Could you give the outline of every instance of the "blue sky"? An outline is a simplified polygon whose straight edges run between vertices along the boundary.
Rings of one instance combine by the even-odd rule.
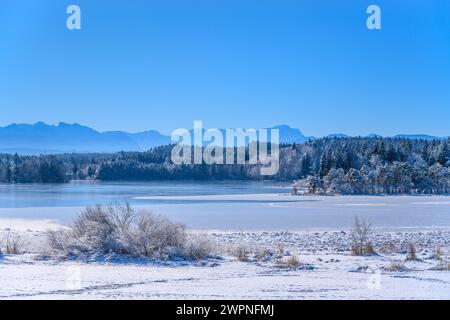
[[[33,123],[41,120],[49,123],[78,122],[101,130],[120,129],[134,132],[152,128],[168,133],[179,127],[192,127],[194,120],[203,120],[205,127],[263,127],[284,124],[299,128],[306,134],[317,136],[340,132],[355,135],[374,133],[389,135],[400,133],[450,135],[450,1],[399,1],[362,1],[210,0],[206,1],[142,0],[129,1],[99,0],[2,0],[0,4],[0,126],[15,122]],[[71,4],[79,4],[82,12],[82,31],[69,31],[66,27],[66,7]],[[366,28],[366,9],[369,4],[378,4],[382,11],[382,30],[371,31]]]

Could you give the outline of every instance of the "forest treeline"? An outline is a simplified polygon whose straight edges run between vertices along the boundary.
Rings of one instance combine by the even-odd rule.
[[[111,154],[72,154],[29,156],[5,154],[0,155],[0,183],[61,183],[73,180],[132,181],[177,180],[253,180],[270,179],[280,181],[297,181],[296,188],[304,187],[311,193],[361,194],[450,194],[450,140],[420,140],[385,138],[323,138],[299,144],[285,144],[280,146],[280,169],[275,176],[260,176],[259,165],[219,165],[174,165],[171,160],[172,145],[157,147],[145,152],[122,152]]]

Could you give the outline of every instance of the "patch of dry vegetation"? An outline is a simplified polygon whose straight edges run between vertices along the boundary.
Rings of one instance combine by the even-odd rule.
[[[370,255],[375,254],[374,247],[370,238],[372,234],[372,227],[370,223],[366,220],[355,217],[354,223],[352,229],[350,233],[351,243],[351,251],[353,255],[360,256]]]
[[[249,250],[245,244],[241,243],[235,246],[236,247],[231,248],[230,252],[232,255],[232,256],[236,257],[238,261],[245,262],[247,262],[249,259]]]
[[[24,243],[21,237],[17,234],[8,230],[1,243],[0,244],[0,254],[4,253],[7,254],[19,254],[23,252],[23,245]]]
[[[416,253],[417,251],[413,242],[409,241],[407,247],[407,253],[406,260],[409,261],[413,261],[417,260],[417,256]]]
[[[396,253],[398,249],[396,245],[392,242],[391,241],[387,241],[382,244],[379,249],[379,252],[383,254],[391,254]]]
[[[435,250],[432,253],[430,257],[430,259],[438,260],[438,261],[442,260],[443,256],[443,252],[441,248],[442,247],[436,246]]]
[[[403,261],[399,260],[391,260],[390,264],[389,265],[384,267],[383,269],[387,271],[393,272],[397,272],[406,271],[407,269],[405,266]]]
[[[188,237],[184,225],[172,222],[166,217],[155,215],[148,211],[144,210],[137,211],[128,204],[122,205],[116,205],[105,207],[99,206],[86,208],[75,220],[69,229],[47,232],[47,240],[50,256],[71,257],[80,257],[106,255],[114,254],[163,259],[178,257],[195,260],[206,258],[211,254],[212,246],[206,237]]]
[[[303,264],[299,259],[296,254],[292,254],[292,255],[286,258],[277,260],[274,264],[276,268],[285,268],[295,270],[303,266]]]

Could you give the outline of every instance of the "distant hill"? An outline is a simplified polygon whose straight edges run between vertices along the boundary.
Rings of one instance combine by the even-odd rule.
[[[102,153],[106,152],[129,151],[143,151],[157,146],[169,144],[171,141],[171,137],[152,130],[136,133],[131,133],[123,131],[114,131],[100,132],[88,127],[76,123],[70,124],[62,122],[56,125],[49,125],[43,122],[39,122],[34,124],[12,124],[4,127],[0,127],[0,153],[36,154],[68,153],[73,152],[97,152]],[[273,128],[280,129],[280,140],[285,143],[301,143],[306,141],[310,138],[304,136],[300,130],[292,128],[286,125],[281,125]],[[224,130],[221,131],[225,134]]]
[[[76,152],[96,152],[101,153],[123,151],[143,151],[157,146],[169,144],[171,141],[171,137],[152,130],[136,133],[131,133],[123,131],[114,131],[100,132],[88,127],[76,123],[70,124],[62,122],[56,125],[50,125],[43,122],[39,122],[34,124],[12,124],[4,127],[0,127],[0,153],[39,154],[65,153]],[[288,125],[278,125],[268,129],[278,129],[280,133],[280,143],[301,143],[317,138],[310,136],[306,136],[298,129],[289,127]],[[444,138],[425,135],[398,135],[394,138],[403,138],[429,140]],[[346,138],[350,136],[343,134],[332,134],[327,137],[342,138]],[[376,134],[369,137],[378,137]]]
[[[57,125],[49,125],[41,122],[32,125],[26,124],[14,124],[0,128],[0,152],[16,152],[22,154],[41,154],[71,152],[105,152],[128,151],[142,151],[158,145],[168,144],[170,141],[170,137],[162,135],[156,131],[148,131],[134,134],[120,131],[108,132],[99,132],[91,128],[77,124],[60,123]]]
[[[302,143],[312,139],[315,139],[315,137],[307,137],[298,129],[292,128],[286,125],[278,125],[273,127],[273,129],[278,129],[279,131],[280,138],[280,142],[285,143]]]

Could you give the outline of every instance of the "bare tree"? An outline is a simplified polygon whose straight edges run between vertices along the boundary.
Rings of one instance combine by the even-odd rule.
[[[351,250],[354,255],[366,255],[374,253],[374,249],[371,240],[370,242],[370,237],[372,232],[372,228],[370,223],[365,219],[360,219],[359,217],[355,217],[354,223],[350,234],[352,245]]]

